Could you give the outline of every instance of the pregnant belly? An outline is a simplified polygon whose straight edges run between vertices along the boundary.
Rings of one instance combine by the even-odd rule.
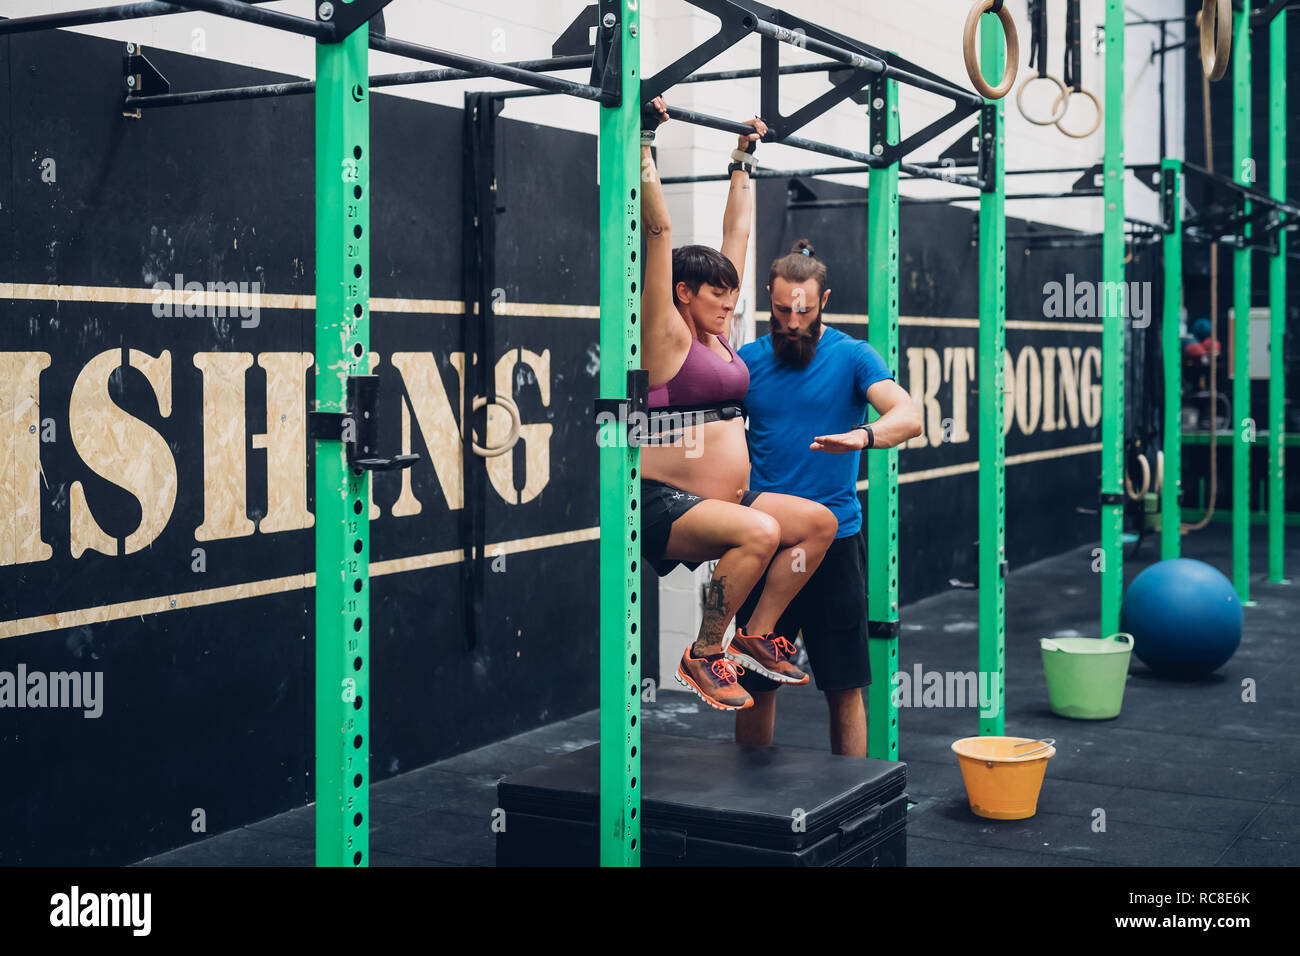
[[[738,419],[708,423],[684,429],[673,446],[648,446],[641,449],[641,472],[644,477],[669,484],[698,496],[738,502],[748,483],[750,466],[743,422]]]

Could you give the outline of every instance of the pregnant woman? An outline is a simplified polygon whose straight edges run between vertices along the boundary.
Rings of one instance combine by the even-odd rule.
[[[642,449],[642,552],[661,577],[681,563],[693,568],[705,561],[718,561],[706,593],[704,613],[697,639],[685,651],[675,676],[715,709],[730,711],[751,707],[754,701],[737,681],[737,659],[776,682],[802,684],[809,678],[789,660],[795,649],[786,636],[774,633],[780,615],[820,563],[838,530],[837,519],[825,506],[793,496],[748,491],[750,465],[742,412],[750,375],[726,335],[742,279],[753,205],[749,173],[756,143],[767,130],[761,120],[750,120],[755,132],[741,136],[732,164],[721,251],[700,244],[673,249],[670,222],[651,148],[655,129],[669,117],[662,98],[656,98],[643,112],[641,209],[647,250],[641,303],[643,367],[649,372],[653,441]],[[767,569],[766,583],[751,615],[726,647],[723,642],[733,616]]]

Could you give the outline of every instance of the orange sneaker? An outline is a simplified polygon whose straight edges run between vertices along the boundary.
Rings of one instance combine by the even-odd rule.
[[[751,669],[774,681],[802,686],[809,682],[809,676],[790,661],[796,652],[795,646],[782,636],[771,634],[765,636],[747,634],[737,625],[736,633],[725,652],[727,659]]]
[[[746,709],[753,706],[753,699],[738,682],[736,675],[744,671],[728,660],[725,653],[695,657],[692,646],[688,646],[675,674],[677,681],[694,692],[707,704],[715,709],[726,711]]]

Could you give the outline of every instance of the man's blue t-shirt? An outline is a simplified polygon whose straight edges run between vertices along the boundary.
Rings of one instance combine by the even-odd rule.
[[[770,335],[742,347],[738,353],[748,368],[751,382],[744,402],[749,416],[748,441],[751,463],[750,489],[793,495],[822,503],[834,513],[839,523],[837,539],[857,533],[861,527],[861,508],[856,489],[861,452],[837,454],[809,449],[814,437],[847,432],[866,419],[867,389],[876,383],[894,377],[876,350],[870,344],[825,325],[813,360],[805,369],[796,369],[776,359]]]

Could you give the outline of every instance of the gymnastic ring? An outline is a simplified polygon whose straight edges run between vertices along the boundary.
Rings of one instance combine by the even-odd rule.
[[[1005,4],[996,14],[1004,28],[1006,49],[1006,64],[1003,77],[997,87],[991,87],[983,77],[975,46],[979,23],[983,14],[992,10],[995,0],[976,0],[967,15],[963,31],[963,56],[968,75],[975,89],[987,99],[1000,99],[1006,96],[1014,87],[1019,65],[1019,54],[1018,37],[1014,19]]]
[[[511,426],[509,434],[505,442],[499,446],[483,446],[475,442],[471,442],[472,449],[476,455],[486,458],[499,456],[512,449],[517,442],[520,434],[521,419],[518,407],[510,398],[498,395],[493,404],[505,410],[511,418]],[[474,399],[472,409],[476,412],[490,403],[484,396],[479,396]],[[462,431],[462,440],[468,428],[468,421]]]
[[[1153,492],[1159,495],[1163,489],[1164,467],[1164,459],[1163,450],[1157,450],[1156,471]]]
[[[1137,459],[1141,466],[1143,474],[1141,492],[1135,492],[1126,469],[1124,480],[1125,488],[1129,498],[1135,501],[1141,500],[1150,490],[1151,471],[1150,466],[1144,455],[1138,455]]]
[[[1066,129],[1062,126],[1059,120],[1054,124],[1060,132],[1069,137],[1079,139],[1087,138],[1096,132],[1100,126],[1103,118],[1102,105],[1095,94],[1083,88],[1075,88],[1066,91],[1067,95],[1063,97],[1058,97],[1058,102],[1063,101],[1068,110],[1068,97],[1076,94],[1085,96],[1091,100],[1096,109],[1096,117],[1092,126],[1085,131],[1076,133]],[[1054,112],[1058,103],[1053,103]]]
[[[1133,261],[1134,255],[1134,244],[1131,238],[1126,238],[1125,243],[1125,247],[1126,253],[1122,263],[1126,265]]]
[[[1067,91],[1062,80],[1050,75],[1031,74],[1021,83],[1016,96],[1016,104],[1022,116],[1030,123],[1039,126],[1046,126],[1055,125],[1064,117],[1068,104],[1065,95]],[[1046,80],[1056,84],[1060,94],[1057,101],[1061,107],[1057,115],[1045,120],[1039,120],[1029,115],[1023,105],[1023,98],[1026,90],[1035,80]]]
[[[1203,0],[1202,9],[1197,15],[1196,21],[1199,28],[1201,64],[1206,75],[1210,81],[1216,82],[1222,79],[1226,73],[1229,64],[1232,42],[1233,14],[1231,0]]]

